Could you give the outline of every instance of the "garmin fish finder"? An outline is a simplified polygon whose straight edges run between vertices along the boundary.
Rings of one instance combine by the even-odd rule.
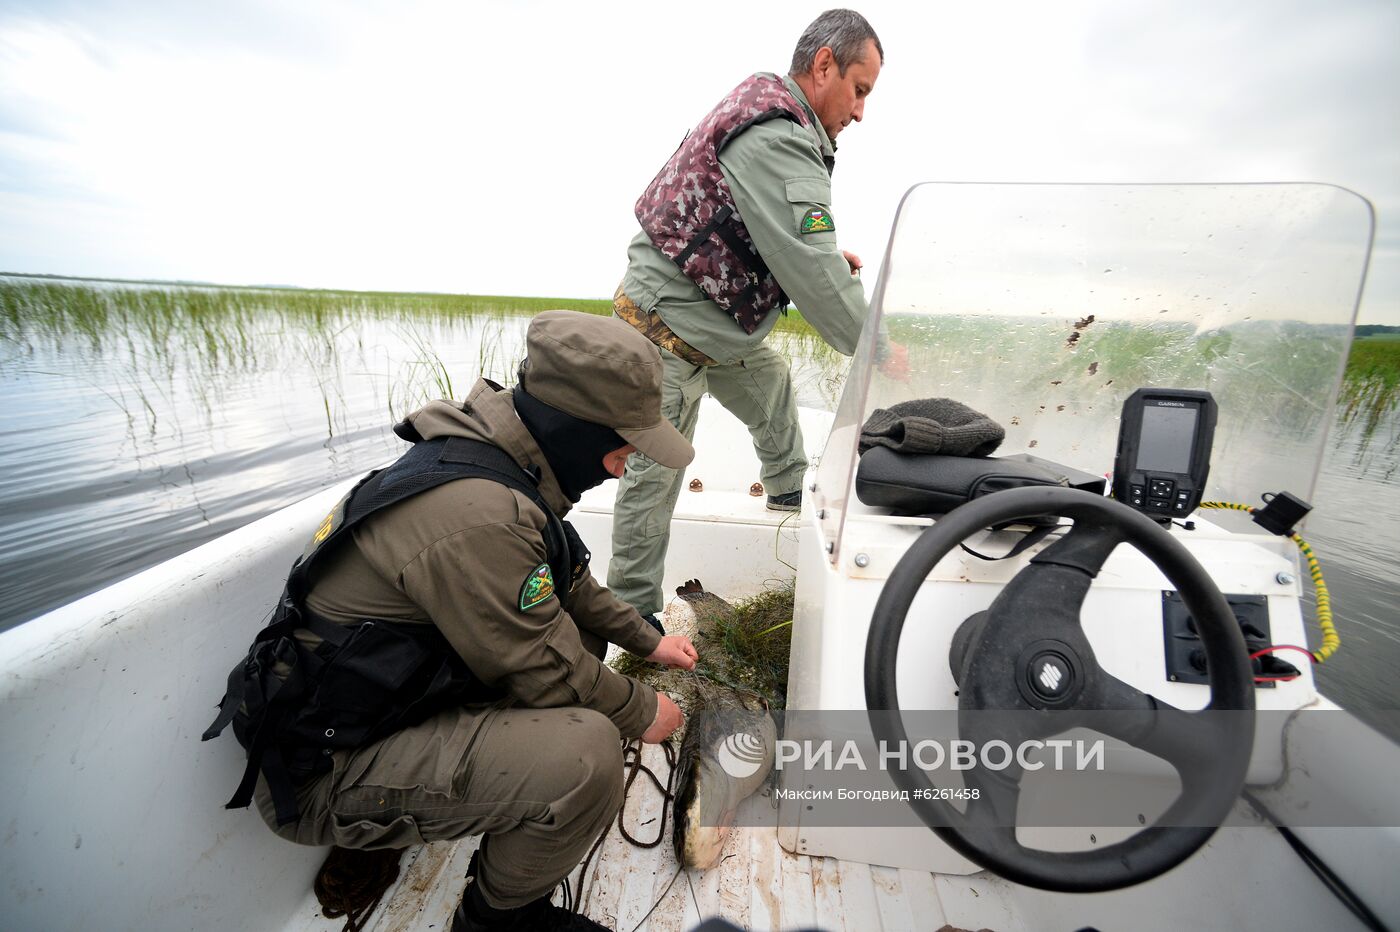
[[[1123,404],[1113,476],[1113,498],[1162,522],[1190,515],[1201,501],[1208,473],[1218,408],[1210,392],[1178,389],[1139,388]]]

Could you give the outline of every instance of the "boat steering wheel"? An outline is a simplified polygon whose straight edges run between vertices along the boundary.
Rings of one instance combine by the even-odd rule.
[[[1125,887],[1153,878],[1185,860],[1209,839],[1235,802],[1243,786],[1253,741],[1253,715],[1212,713],[1254,710],[1253,680],[1242,633],[1223,595],[1189,552],[1156,522],[1118,502],[1077,489],[1043,487],[1007,490],[972,500],[940,519],[914,542],[893,570],[874,608],[865,655],[865,693],[875,739],[906,747],[908,741],[896,694],[897,650],[909,608],[930,570],[967,537],[981,529],[1031,518],[1056,516],[1074,519],[1072,530],[1038,554],[1007,584],[987,611],[974,614],[955,633],[949,659],[959,686],[959,730],[979,748],[996,738],[1012,745],[1064,732],[1081,712],[1084,724],[1168,761],[1178,771],[1183,791],[1157,822],[1122,841],[1093,850],[1057,852],[1025,847],[1015,837],[1021,770],[1017,764],[996,773],[980,767],[966,771],[967,785],[980,790],[964,814],[937,797],[926,773],[916,766],[890,772],[921,820],[960,854],[1012,881],[1058,892],[1095,892]],[[1208,664],[1210,702],[1202,712],[1180,711],[1103,671],[1080,625],[1079,611],[1093,578],[1119,542],[1128,542],[1150,559],[1174,585],[1196,622]],[[1016,716],[961,715],[985,710],[1017,710]]]

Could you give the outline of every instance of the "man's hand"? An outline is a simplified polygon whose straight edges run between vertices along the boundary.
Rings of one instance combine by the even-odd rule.
[[[649,744],[658,744],[670,736],[684,721],[684,715],[674,701],[664,693],[657,692],[657,710],[656,715],[652,723],[641,737],[642,742]]]
[[[693,670],[698,659],[698,653],[688,636],[682,635],[669,635],[663,637],[655,650],[645,660],[687,670]]]
[[[900,382],[907,382],[910,377],[910,373],[907,347],[891,340],[887,342],[887,352],[883,360],[877,364],[878,370],[889,379]]]
[[[851,252],[843,250],[842,254],[848,263],[852,275],[858,275],[859,271],[863,266],[861,259],[855,254]]]

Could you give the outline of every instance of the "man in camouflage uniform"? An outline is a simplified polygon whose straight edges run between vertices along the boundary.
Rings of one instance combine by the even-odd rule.
[[[748,426],[758,456],[769,510],[798,510],[806,461],[788,362],[764,342],[790,298],[831,347],[851,356],[869,308],[857,276],[860,258],[839,249],[830,204],[836,135],[853,120],[859,122],[884,60],[881,44],[865,18],[851,10],[830,10],[813,22],[799,39],[787,77],[756,73],[734,90],[700,122],[638,200],[636,211],[642,230],[629,246],[629,267],[613,301],[615,312],[660,347],[664,366],[663,413],[688,439],[693,437],[701,397],[707,391]],[[646,615],[662,608],[661,584],[671,516],[679,495],[682,474],[639,454],[631,456],[617,493],[608,584],[616,595]],[[896,376],[908,365],[903,348],[883,340],[876,356],[885,372]]]
[[[683,722],[670,698],[602,663],[608,641],[654,662],[693,669],[698,653],[686,636],[663,637],[589,574],[585,556],[564,581],[551,570],[550,528],[587,489],[622,473],[624,461],[637,448],[683,469],[694,452],[660,412],[661,362],[656,348],[619,320],[567,311],[547,311],[532,320],[519,386],[510,391],[480,378],[463,402],[436,401],[409,415],[395,433],[418,444],[465,440],[496,448],[535,482],[532,495],[487,478],[457,478],[366,515],[313,564],[296,637],[313,650],[326,626],[386,626],[402,632],[436,628],[441,649],[461,657],[489,701],[459,703],[364,746],[325,752],[324,772],[295,785],[294,811],[284,817],[265,770],[253,800],[269,827],[291,842],[356,848],[403,847],[476,834],[484,837],[452,930],[598,930],[605,927],[548,903],[552,890],[580,860],[623,803],[622,737],[658,744]],[[360,651],[358,667],[384,672],[394,658]],[[372,713],[349,709],[356,721]]]

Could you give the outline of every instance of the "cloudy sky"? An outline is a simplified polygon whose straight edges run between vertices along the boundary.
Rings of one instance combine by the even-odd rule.
[[[749,71],[785,70],[797,35],[825,3],[445,2],[109,2],[0,0],[0,271],[358,288],[595,297],[609,296],[623,270],[635,198],[691,124]],[[843,244],[876,263],[902,192],[918,181],[1327,181],[1370,198],[1379,220],[1362,322],[1400,324],[1400,5],[1391,0],[1011,0],[981,3],[872,0],[859,6],[882,36],[887,62],[861,123],[842,134],[833,205]]]

